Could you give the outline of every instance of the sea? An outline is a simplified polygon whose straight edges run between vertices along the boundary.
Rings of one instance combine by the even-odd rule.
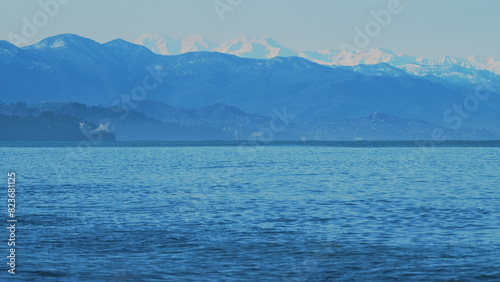
[[[500,142],[475,142],[449,143],[436,146],[416,146],[409,143],[384,142],[278,142],[267,144],[252,144],[232,142],[112,142],[92,146],[62,142],[40,143],[4,143],[0,144],[2,182],[3,230],[0,234],[0,281],[500,281]],[[8,217],[8,173],[15,173],[15,217]],[[9,273],[10,237],[9,220],[15,219],[15,274]]]

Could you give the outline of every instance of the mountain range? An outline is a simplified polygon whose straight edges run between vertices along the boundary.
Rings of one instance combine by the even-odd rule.
[[[246,40],[253,42],[249,45],[225,44],[218,46],[198,36],[172,42],[164,41],[160,47],[177,55],[159,55],[142,46],[119,39],[101,44],[90,39],[70,34],[63,34],[45,39],[36,44],[21,48],[0,40],[0,100],[6,103],[25,102],[36,108],[40,105],[57,105],[71,109],[74,102],[94,110],[98,107],[100,115],[91,114],[87,111],[57,111],[55,107],[44,109],[60,114],[69,114],[99,126],[99,119],[109,115],[117,118],[112,108],[128,106],[131,113],[126,120],[117,122],[115,137],[119,140],[138,138],[142,140],[231,139],[243,139],[247,136],[259,136],[276,118],[276,113],[286,111],[295,117],[286,127],[286,132],[280,132],[274,137],[294,140],[304,137],[308,139],[320,138],[330,140],[377,139],[430,139],[434,129],[440,129],[453,139],[500,139],[500,102],[499,93],[500,77],[491,71],[444,61],[440,64],[416,65],[427,70],[426,75],[417,75],[407,70],[393,66],[389,62],[351,66],[322,64],[291,54],[295,51],[281,47],[272,39]],[[269,44],[260,50],[265,59],[243,58],[246,53],[226,54],[240,50],[258,50],[259,44]],[[477,100],[478,105],[471,111],[470,98],[480,94],[485,99]],[[475,91],[480,82],[488,84],[489,88]],[[144,87],[140,100],[135,98],[139,92],[133,92]],[[457,112],[457,106],[468,109],[466,113]],[[159,42],[153,37],[143,37],[151,42]],[[205,49],[217,50],[209,53]]]
[[[295,56],[305,58],[316,63],[325,65],[342,66],[373,65],[383,63],[406,70],[415,75],[426,75],[425,70],[420,71],[415,65],[428,67],[445,66],[458,66],[469,69],[478,70],[485,70],[500,75],[500,60],[494,58],[475,55],[464,58],[447,56],[433,59],[415,57],[401,53],[395,53],[387,49],[375,49],[361,50],[357,52],[341,51],[330,49],[316,51],[296,50],[285,47],[270,37],[260,38],[253,38],[242,36],[228,41],[221,44],[217,44],[200,35],[196,35],[183,38],[175,38],[154,34],[144,34],[136,39],[134,43],[144,46],[157,54],[164,55],[177,55],[195,51],[210,51],[236,55],[243,58],[266,59],[277,57],[288,57]]]

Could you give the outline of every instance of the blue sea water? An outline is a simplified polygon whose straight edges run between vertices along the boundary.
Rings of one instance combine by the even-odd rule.
[[[500,239],[500,147],[464,147],[416,148],[393,147],[361,148],[317,146],[111,146],[87,148],[63,147],[21,147],[0,148],[4,188],[8,171],[17,173],[17,222],[16,280],[25,281],[500,281],[499,257]],[[3,245],[1,281],[13,281],[6,264],[8,231],[2,227]]]

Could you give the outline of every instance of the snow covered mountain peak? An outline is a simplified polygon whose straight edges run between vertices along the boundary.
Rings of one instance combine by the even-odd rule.
[[[183,38],[174,38],[167,35],[145,34],[137,38],[134,42],[136,44],[142,45],[148,48],[155,53],[162,55],[176,55],[190,52],[203,51],[210,51],[218,46],[206,38],[200,35],[196,35],[190,36]]]
[[[181,39],[181,53],[184,53],[200,51],[210,51],[215,48],[216,48],[217,45],[206,38],[200,35],[194,35]]]
[[[137,38],[134,43],[142,45],[148,48],[155,53],[162,55],[175,55],[181,53],[181,49],[179,45],[180,43],[178,39],[175,39],[166,35],[162,36],[154,34],[144,34]]]
[[[165,55],[174,55],[196,51],[210,51],[230,54],[245,58],[270,59],[279,56],[283,57],[298,56],[323,65],[347,66],[368,65],[374,65],[382,63],[386,63],[393,67],[411,70],[413,74],[423,73],[429,74],[429,66],[458,66],[473,70],[487,70],[500,76],[500,60],[478,56],[472,56],[465,58],[447,56],[435,59],[419,58],[400,53],[396,53],[387,49],[370,49],[353,52],[346,51],[342,52],[332,49],[326,49],[319,51],[296,50],[285,47],[271,37],[253,38],[246,36],[241,36],[218,45],[200,35],[183,38],[176,38],[150,34],[146,34],[139,37],[135,42],[148,48],[155,53]]]
[[[500,75],[500,60],[493,58],[489,57],[479,56],[475,55],[477,56],[471,56],[466,59],[474,66],[480,69],[484,69]]]
[[[21,48],[28,50],[52,48],[60,48],[71,47],[76,48],[83,51],[86,50],[91,50],[101,45],[94,40],[87,38],[83,37],[73,34],[61,34],[46,38],[35,44],[23,47]]]
[[[241,57],[250,58],[260,59],[264,58],[268,59],[273,58],[279,56],[297,56],[297,52],[293,50],[284,47],[278,43],[273,39],[269,37],[261,38],[251,38],[244,36],[242,36],[224,43],[218,47],[212,50],[212,51],[236,55]]]

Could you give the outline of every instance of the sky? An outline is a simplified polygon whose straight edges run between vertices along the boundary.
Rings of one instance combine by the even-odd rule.
[[[118,38],[133,42],[140,34],[149,33],[180,37],[201,34],[218,44],[243,35],[251,37],[271,37],[284,46],[294,49],[315,51],[326,49],[340,50],[343,43],[362,49],[383,48],[419,57],[434,58],[447,55],[463,57],[477,55],[500,58],[500,1],[496,0],[307,0],[23,0],[0,0],[0,40],[23,42],[17,45],[30,45],[50,36],[65,33],[71,33],[90,38],[102,43]],[[377,21],[374,14],[391,16],[381,17]],[[47,3],[47,8],[43,8],[40,3]],[[354,40],[364,36],[365,40]],[[36,28],[30,30],[29,25]]]

